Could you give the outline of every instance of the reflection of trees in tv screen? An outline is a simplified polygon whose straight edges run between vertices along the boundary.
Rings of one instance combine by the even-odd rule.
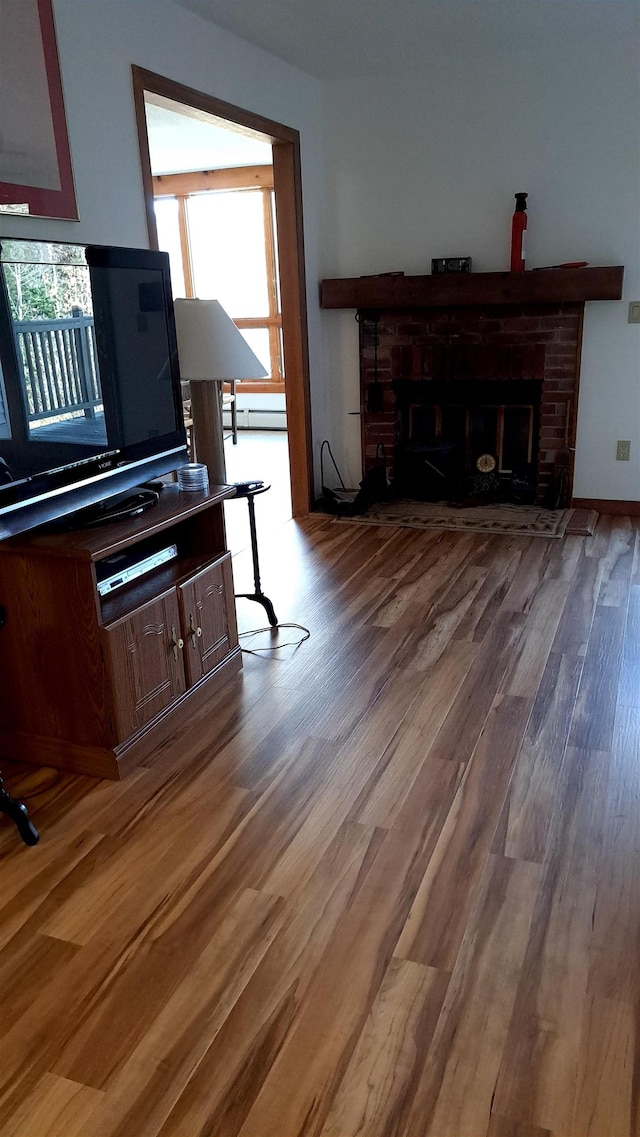
[[[2,257],[11,314],[14,321],[48,320],[64,319],[75,306],[88,315],[92,312],[90,283],[83,247],[69,245],[47,244],[40,242],[20,242],[3,240],[2,245]],[[47,255],[47,249],[52,260],[47,261],[41,259]]]

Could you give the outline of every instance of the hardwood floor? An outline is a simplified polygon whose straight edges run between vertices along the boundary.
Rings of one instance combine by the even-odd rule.
[[[569,536],[563,541],[363,527],[316,517],[261,534],[262,582],[281,619],[305,623],[313,634],[301,647],[245,657],[245,670],[120,784],[65,775],[29,803],[43,838],[34,850],[21,846],[7,822],[0,827],[0,978],[4,998],[0,1050],[0,1132],[6,1137],[407,1137],[632,1137],[640,1127],[640,522],[604,516],[593,536]],[[3,763],[12,791],[30,793],[53,777]],[[263,624],[259,606],[239,601],[241,628]],[[235,560],[236,580],[251,573],[247,551]],[[273,643],[268,633],[243,641],[252,648]],[[294,630],[281,630],[280,643],[297,638]]]

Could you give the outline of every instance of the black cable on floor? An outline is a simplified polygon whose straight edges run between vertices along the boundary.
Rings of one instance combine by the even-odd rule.
[[[290,646],[297,650],[303,642],[310,638],[311,633],[309,629],[297,623],[279,623],[273,627],[270,626],[240,633],[239,638],[251,636],[267,632],[271,633],[283,628],[295,628],[300,630],[304,633],[300,639],[271,645],[265,647],[252,649],[242,647],[241,649],[244,653],[256,655],[279,650]]]

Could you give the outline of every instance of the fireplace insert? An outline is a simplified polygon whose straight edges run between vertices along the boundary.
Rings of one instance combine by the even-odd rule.
[[[394,493],[422,500],[495,500],[535,501],[540,407],[542,383],[536,380],[481,380],[463,381],[401,380],[393,383],[400,423],[399,435],[394,457]]]

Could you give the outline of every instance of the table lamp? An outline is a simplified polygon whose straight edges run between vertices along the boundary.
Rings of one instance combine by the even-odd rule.
[[[222,414],[222,385],[226,381],[267,377],[267,372],[220,303],[213,299],[180,299],[174,299],[174,305],[179,364],[181,378],[190,384],[195,451],[196,460],[207,465],[211,485],[225,484],[226,479]]]

